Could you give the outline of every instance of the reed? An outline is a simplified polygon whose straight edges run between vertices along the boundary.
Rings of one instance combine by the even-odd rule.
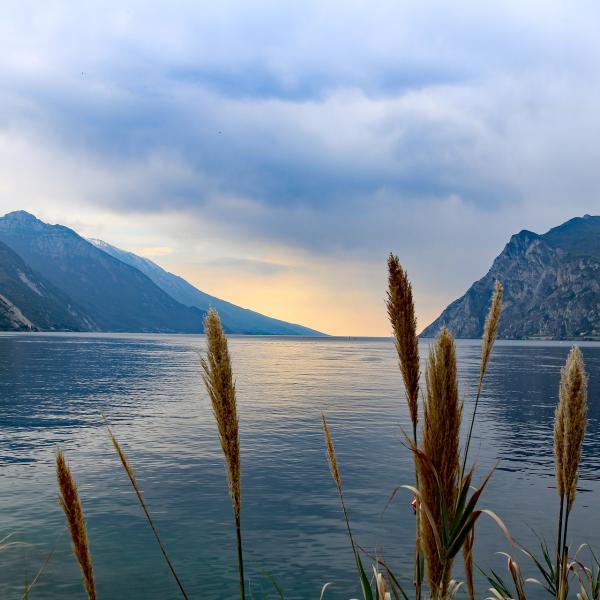
[[[562,552],[562,542],[564,511],[565,492],[564,481],[564,448],[565,426],[565,403],[562,396],[559,395],[559,401],[555,409],[554,430],[554,448],[556,488],[560,499],[559,509],[555,565],[554,584],[557,590],[561,582],[560,572],[560,568]]]
[[[389,319],[392,326],[395,346],[399,361],[400,370],[403,380],[412,427],[412,442],[417,448],[418,406],[420,379],[420,360],[417,331],[417,325],[411,284],[406,271],[402,267],[397,256],[390,253],[388,260],[388,286],[386,306]],[[416,600],[420,600],[423,575],[419,534],[421,516],[418,504],[415,510],[416,517],[415,556],[415,564],[414,581]],[[418,468],[415,455],[415,482],[418,489]]]
[[[341,475],[338,465],[337,458],[333,441],[325,415],[322,412],[322,426],[325,439],[327,456],[331,474],[337,488],[347,531],[350,541],[358,573],[364,600],[374,600],[370,584],[363,567],[358,548],[354,540],[350,524],[348,513],[345,502]]]
[[[564,488],[567,504],[567,512],[571,512],[575,501],[579,470],[582,453],[582,449],[587,423],[587,378],[582,354],[579,348],[574,347],[570,353],[561,377],[561,384],[560,395],[564,400],[565,407],[564,416],[564,445],[563,449],[564,457],[563,466]]]
[[[116,451],[133,488],[161,551],[170,570],[175,580],[184,599],[189,600],[188,596],[179,577],[176,572],[174,567],[160,538],[158,532],[149,512],[133,470],[128,460],[126,455],[111,428],[107,425],[108,432],[112,443]]]
[[[504,290],[502,284],[498,281],[496,281],[491,303],[486,319],[482,341],[482,350],[479,379],[475,403],[471,419],[465,447],[461,472],[461,477],[464,476],[475,421],[478,407],[483,387],[484,380],[493,348],[497,335],[498,327],[502,310],[502,302]]]
[[[424,421],[422,439],[422,458],[419,462],[419,488],[423,502],[429,508],[430,516],[421,520],[420,538],[426,559],[428,580],[431,593],[438,593],[441,598],[446,598],[451,572],[452,560],[441,555],[439,545],[439,533],[446,525],[446,521],[452,521],[456,505],[458,484],[459,484],[461,404],[459,400],[455,345],[451,335],[445,327],[440,333],[429,353],[426,371],[427,392],[424,407]]]
[[[333,442],[326,418],[324,414],[321,415],[322,420],[322,424],[326,445],[327,456],[331,474],[337,488],[345,513],[345,504],[343,498],[343,489],[341,476],[337,462],[337,458]]]
[[[241,529],[241,472],[238,416],[235,384],[233,378],[231,361],[227,343],[217,311],[211,308],[205,316],[204,329],[207,340],[207,356],[201,358],[202,375],[210,399],[218,430],[221,445],[225,458],[229,491],[235,520],[240,584],[240,598],[244,600],[245,594],[244,568]]]
[[[400,264],[397,256],[390,254],[388,258],[388,288],[386,305],[394,336],[394,340],[399,360],[399,364],[406,391],[406,397],[413,429],[413,441],[417,443],[418,404],[420,371],[420,365],[418,341],[416,330],[417,324],[412,293],[412,287],[406,272]]]
[[[82,572],[84,587],[89,600],[96,600],[96,593],[94,575],[92,562],[83,510],[80,500],[77,487],[63,453],[59,448],[56,452],[56,476],[60,495],[59,502],[64,512],[71,539],[73,551],[79,563]]]
[[[587,378],[582,354],[578,347],[572,347],[562,371],[559,390],[559,402],[555,412],[554,439],[554,450],[557,491],[560,498],[558,531],[557,536],[556,583],[558,599],[566,598],[568,591],[568,572],[566,565],[568,554],[567,540],[569,519],[575,500],[579,469],[587,421]]]

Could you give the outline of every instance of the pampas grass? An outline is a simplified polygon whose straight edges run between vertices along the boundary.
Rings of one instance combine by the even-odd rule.
[[[458,482],[460,462],[459,458],[460,444],[461,404],[459,400],[455,345],[451,335],[444,327],[438,336],[434,345],[430,350],[426,372],[427,394],[424,409],[424,420],[422,440],[422,452],[424,459],[419,460],[419,487],[423,502],[428,506],[431,516],[426,519],[421,519],[420,541],[426,558],[428,580],[431,593],[439,590],[440,598],[446,598],[451,572],[451,562],[443,560],[439,553],[439,542],[436,538],[436,530],[441,531],[444,526],[444,513],[451,521],[454,512]]]
[[[498,281],[496,281],[491,303],[486,319],[482,341],[482,357],[480,367],[480,384],[482,383],[488,366],[492,351],[495,342],[502,309],[502,301],[504,290],[502,284]]]
[[[326,445],[327,456],[331,474],[335,483],[345,511],[345,505],[343,499],[343,489],[341,477],[337,462],[337,458],[333,442],[326,418],[324,414],[321,415],[322,420],[322,424]]]
[[[56,471],[57,481],[60,493],[60,504],[64,512],[72,543],[72,549],[79,563],[82,572],[84,587],[89,600],[96,600],[95,583],[92,562],[83,510],[76,485],[62,451],[58,449],[56,453]]]
[[[426,567],[429,600],[452,600],[463,584],[452,579],[452,568],[456,555],[463,549],[467,593],[471,600],[478,596],[474,588],[474,528],[480,514],[487,514],[500,526],[513,548],[514,542],[504,524],[494,512],[478,508],[478,502],[494,470],[490,472],[479,487],[471,486],[475,468],[465,471],[477,408],[497,333],[502,307],[503,287],[496,283],[483,334],[477,394],[463,456],[460,451],[462,404],[459,398],[455,342],[449,331],[443,327],[429,351],[425,373],[426,394],[423,403],[422,432],[418,440],[420,373],[418,340],[411,284],[396,256],[390,255],[388,261],[388,280],[387,311],[392,326],[414,437],[404,436],[414,456],[416,485],[404,485],[416,497],[416,516],[415,599],[421,599],[421,575]],[[569,557],[567,542],[569,516],[575,503],[582,449],[587,420],[587,380],[582,354],[578,348],[572,348],[561,374],[559,401],[555,412],[554,451],[557,490],[560,504],[556,566],[546,545],[542,543],[543,558],[539,560],[523,549],[542,573],[545,588],[556,600],[567,600],[569,572],[578,577],[581,600],[600,597],[600,565],[592,552],[595,565],[588,569],[576,556]],[[227,341],[217,313],[211,309],[204,318],[208,352],[201,359],[202,375],[211,403],[225,460],[228,485],[236,527],[241,600],[246,600],[241,530],[241,475],[239,429],[236,393]],[[409,596],[386,562],[355,542],[350,525],[339,464],[327,418],[321,414],[328,464],[339,495],[345,523],[355,560],[364,600],[409,600]],[[57,450],[56,465],[61,505],[65,513],[74,551],[81,568],[88,600],[96,599],[93,569],[84,517],[76,486],[62,452]],[[524,578],[519,565],[511,555],[504,553],[512,582],[507,584],[493,571],[487,576],[494,598],[526,600],[526,584],[540,581]],[[109,427],[111,440],[184,599],[188,599],[151,519],[133,470],[124,451]],[[361,551],[374,562],[372,578],[367,577],[361,558]],[[270,578],[282,599],[282,589]],[[321,599],[331,583],[321,587]]]
[[[388,260],[388,288],[386,305],[394,336],[394,340],[399,360],[399,364],[405,387],[407,400],[413,429],[413,442],[417,442],[418,405],[420,370],[418,340],[416,329],[417,324],[415,314],[412,292],[412,287],[406,272],[400,264],[397,256],[390,254]]]
[[[406,272],[401,265],[397,256],[390,253],[388,260],[388,286],[386,307],[389,319],[392,326],[394,341],[399,361],[399,365],[405,388],[406,398],[412,425],[413,443],[416,448],[418,444],[417,433],[418,418],[418,405],[420,374],[420,360],[418,342],[418,337],[416,331],[417,324],[411,285]],[[420,508],[417,504],[415,511],[416,516],[415,557],[415,565],[414,580],[416,600],[421,600],[421,585],[423,577],[419,535],[421,515]],[[418,469],[415,456],[415,481],[418,489]]]
[[[483,387],[483,383],[497,334],[499,322],[502,310],[502,302],[504,290],[502,284],[498,281],[496,281],[491,303],[486,319],[482,341],[482,350],[479,379],[477,393],[466,442],[465,447],[461,472],[461,477],[464,476],[476,415]]]
[[[560,498],[559,519],[557,539],[557,556],[556,573],[558,598],[566,598],[568,587],[566,563],[568,554],[567,540],[569,517],[575,501],[579,467],[581,460],[582,447],[587,423],[587,380],[583,358],[579,348],[573,347],[562,370],[559,391],[559,401],[555,413],[554,436],[554,450],[557,491]]]
[[[245,588],[241,530],[241,477],[239,431],[235,385],[233,379],[231,361],[226,340],[217,311],[211,308],[207,313],[204,322],[204,327],[208,345],[206,357],[201,357],[201,363],[203,379],[212,404],[213,411],[217,425],[221,445],[225,458],[229,490],[235,519],[237,542],[240,583],[240,598],[244,600],[245,596]]]
[[[587,419],[587,379],[582,355],[580,349],[575,347],[571,350],[562,373],[560,388],[560,400],[564,405],[563,419],[564,423],[563,466],[564,491],[567,502],[567,512],[571,511],[575,501],[579,467],[581,461],[582,447],[586,429]]]
[[[342,481],[332,437],[329,428],[325,415],[322,412],[322,426],[325,439],[327,456],[332,477],[336,485],[342,508],[344,518],[348,534],[351,544],[354,556],[364,600],[373,600],[370,584],[361,561],[359,552],[351,531],[350,523],[344,497]]]

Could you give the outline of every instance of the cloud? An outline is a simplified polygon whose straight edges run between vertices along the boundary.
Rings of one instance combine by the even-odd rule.
[[[288,273],[293,270],[287,265],[262,260],[228,257],[221,257],[210,260],[204,261],[198,265],[204,269],[214,269],[232,274],[233,273],[240,273],[249,274],[266,277]]]
[[[66,3],[7,2],[0,31],[5,50],[0,58],[0,203],[4,209],[27,208],[52,220],[95,212],[103,218],[88,218],[90,225],[110,229],[125,214],[119,235],[136,226],[137,247],[174,247],[170,268],[181,251],[193,262],[252,256],[252,261],[236,263],[259,276],[283,263],[306,274],[325,258],[330,265],[351,261],[363,268],[362,277],[353,269],[351,285],[382,285],[365,275],[392,250],[397,251],[414,276],[430,313],[438,309],[484,271],[510,234],[523,228],[542,231],[574,215],[597,211],[600,103],[600,41],[595,30],[600,8],[595,4],[507,2],[493,7],[463,0],[449,5],[425,2],[263,2],[183,3],[176,12],[167,2],[89,3],[84,7]]]

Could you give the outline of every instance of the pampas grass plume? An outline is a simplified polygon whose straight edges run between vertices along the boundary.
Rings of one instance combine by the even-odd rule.
[[[459,468],[461,405],[459,401],[455,345],[452,337],[448,330],[443,328],[430,351],[426,372],[427,394],[424,409],[424,417],[422,449],[427,461],[419,460],[419,483],[423,501],[430,507],[438,532],[442,527],[442,505],[451,520],[456,496]],[[444,571],[438,551],[434,533],[428,519],[421,519],[421,544],[427,560],[427,568],[430,590],[440,590],[441,597],[445,597],[451,569],[449,564]]]
[[[206,315],[204,323],[208,347],[206,358],[201,358],[202,375],[212,406],[227,467],[229,490],[235,515],[239,518],[241,507],[241,493],[239,433],[235,385],[233,379],[231,362],[226,338],[223,331],[218,313],[213,309],[209,309]]]
[[[83,510],[76,485],[62,451],[58,449],[56,453],[56,473],[60,496],[59,501],[65,515],[71,539],[73,551],[79,563],[83,577],[84,587],[89,600],[96,600],[95,582],[92,562]]]
[[[240,599],[245,600],[245,589],[241,531],[241,476],[239,430],[235,384],[233,380],[232,368],[228,345],[217,311],[211,308],[207,312],[204,322],[204,330],[207,340],[207,356],[201,358],[202,375],[212,406],[226,463],[229,490],[235,519],[240,580]]]
[[[578,347],[574,347],[571,351],[561,374],[560,393],[560,403],[564,405],[563,412],[563,459],[562,463],[564,491],[567,501],[567,512],[571,511],[575,498],[579,467],[581,460],[583,440],[585,435],[587,420],[587,379],[582,354]]]
[[[388,260],[388,287],[386,307],[393,330],[395,344],[399,360],[400,369],[404,382],[409,410],[413,428],[414,443],[416,443],[416,431],[418,419],[418,404],[420,369],[418,339],[416,332],[417,325],[412,294],[412,287],[406,272],[400,264],[397,256],[390,254]]]
[[[480,379],[483,379],[488,366],[491,354],[497,335],[498,328],[502,307],[502,301],[504,290],[502,284],[498,281],[496,281],[491,305],[487,315],[482,342],[482,358],[480,368]]]

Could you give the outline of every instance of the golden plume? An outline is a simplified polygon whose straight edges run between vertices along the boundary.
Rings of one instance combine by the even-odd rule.
[[[96,600],[95,582],[92,562],[83,510],[76,485],[62,451],[57,448],[56,455],[56,473],[60,496],[59,501],[65,515],[71,539],[73,551],[79,563],[83,577],[84,587],[89,600]]]

